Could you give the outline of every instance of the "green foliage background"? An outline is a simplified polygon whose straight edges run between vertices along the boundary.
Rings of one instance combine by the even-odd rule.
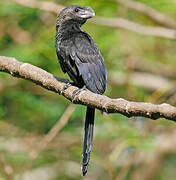
[[[175,128],[175,124],[164,119],[154,121],[144,118],[128,118],[118,114],[101,115],[103,114],[97,110],[96,115],[94,145],[88,174],[86,179],[116,179],[125,168],[126,172],[122,179],[134,179],[134,171],[138,174],[144,173],[142,167],[152,168],[145,161],[145,156],[151,158],[150,155],[158,149],[158,139],[162,134],[166,134],[170,132]],[[0,152],[5,158],[5,162],[11,166],[14,174],[20,174],[23,167],[28,163],[30,151],[9,149],[5,144],[9,142],[13,139],[13,144],[17,139],[28,144],[29,139],[33,138],[37,141],[46,134],[61,117],[70,102],[63,97],[43,89],[36,85],[25,80],[14,78],[9,75],[4,73],[0,73]],[[159,89],[155,90],[151,90],[138,86],[127,80],[122,84],[116,84],[111,78],[113,74],[118,81],[118,74],[122,74],[129,77],[133,71],[129,65],[132,60],[136,59],[143,62],[147,62],[148,66],[158,69],[161,65],[173,70],[176,66],[176,41],[167,39],[141,35],[122,29],[115,29],[103,26],[93,24],[88,21],[82,28],[91,35],[96,42],[104,58],[108,73],[108,85],[105,95],[113,98],[117,98],[121,97],[129,100],[151,102],[155,103],[168,102],[166,98],[157,98],[157,95],[168,93]],[[0,0],[0,55],[14,57],[21,61],[30,63],[44,69],[53,74],[60,77],[68,78],[68,76],[62,73],[58,63],[55,51],[55,22],[56,16],[48,12],[32,8],[25,7],[10,0],[8,1]],[[69,122],[52,142],[39,156],[32,164],[31,171],[38,168],[43,168],[58,163],[56,173],[52,180],[63,179],[81,179],[80,172],[80,163],[82,148],[82,142],[85,107],[78,105],[70,118]],[[97,16],[112,17],[122,17],[146,25],[157,26],[157,24],[143,14],[128,9],[115,2],[107,0],[99,0],[95,1],[89,0],[80,1],[70,0],[53,0],[53,2],[64,5],[78,4],[92,7],[95,11]],[[152,179],[160,180],[171,179],[175,179],[176,158],[175,153],[170,153],[162,159],[159,167],[153,174]],[[175,19],[176,15],[176,2],[172,0],[139,0],[143,3]],[[5,178],[2,168],[0,166],[0,177]],[[176,81],[174,75],[167,81]],[[30,148],[35,148],[35,143],[31,143]],[[133,162],[128,169],[127,165],[130,161]],[[23,37],[22,32],[28,34]],[[176,104],[173,100],[172,105]]]

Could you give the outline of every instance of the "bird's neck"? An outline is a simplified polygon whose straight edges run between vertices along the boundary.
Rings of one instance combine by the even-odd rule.
[[[58,37],[56,38],[63,38],[67,37],[67,38],[71,36],[72,36],[73,33],[82,31],[81,29],[81,25],[83,25],[79,23],[74,21],[67,21],[61,24],[56,27],[56,32]]]

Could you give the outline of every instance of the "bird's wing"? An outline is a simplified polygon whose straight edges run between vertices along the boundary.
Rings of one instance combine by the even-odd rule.
[[[64,73],[66,73],[66,70],[64,66],[64,60],[58,51],[56,53],[60,64],[61,68]]]
[[[70,56],[71,58],[75,63],[77,67],[79,72],[83,79],[85,84],[88,89],[95,93],[101,94],[105,92],[106,86],[107,77],[103,59],[96,45],[90,36],[83,32],[76,34],[73,39],[73,43],[71,48],[70,49]]]

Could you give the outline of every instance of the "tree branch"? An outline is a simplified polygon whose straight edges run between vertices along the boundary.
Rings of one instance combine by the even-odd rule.
[[[133,102],[120,98],[116,99],[112,99],[106,96],[95,94],[87,90],[83,90],[76,98],[75,103],[97,108],[108,113],[119,113],[124,115],[128,117],[137,116],[141,116],[150,118],[154,120],[160,118],[165,118],[176,122],[176,108],[168,104],[164,104],[156,105],[150,103],[138,102]],[[22,78],[33,82],[53,92],[60,93],[63,88],[65,84],[66,80],[56,77],[42,69],[27,63],[23,63],[18,61],[14,58],[0,56],[0,71],[9,73],[13,76]],[[66,89],[63,95],[65,97],[71,101],[73,99],[72,95],[74,91],[79,88],[71,86],[67,89]]]
[[[121,28],[135,32],[143,35],[147,35],[152,36],[165,38],[172,39],[176,39],[176,30],[162,27],[157,27],[147,26],[141,25],[132,21],[122,18],[111,18],[99,17],[95,17],[95,18],[88,20],[91,22],[100,25],[116,28]],[[45,11],[55,13],[53,14],[57,14],[65,7],[51,2],[43,1],[39,2],[35,0],[12,0],[15,2],[21,5],[32,8],[37,8]]]
[[[102,25],[114,28],[121,28],[135,32],[139,34],[151,36],[166,38],[172,39],[176,39],[176,30],[167,28],[161,27],[145,26],[123,18],[111,18],[97,17],[89,20],[95,24]]]
[[[156,10],[150,7],[149,7],[142,3],[134,1],[124,0],[117,0],[115,1],[122,5],[128,8],[132,9],[141,13],[149,17],[157,23],[161,25],[163,25],[171,28],[176,29],[176,22],[172,19],[163,14]]]
[[[56,4],[52,2],[43,1],[29,0],[12,0],[15,2],[21,5],[32,8],[35,8],[49,12],[55,13],[56,14],[64,8],[64,6]]]
[[[122,85],[120,86],[127,84],[128,81],[133,85],[139,86],[147,90],[155,91],[156,90],[165,91],[165,92],[170,90],[174,88],[175,86],[176,81],[168,79],[168,78],[163,77],[159,75],[155,75],[150,73],[142,72],[132,72],[130,73],[130,77],[128,77],[128,75],[124,73],[115,72],[110,74],[110,82],[114,85]]]

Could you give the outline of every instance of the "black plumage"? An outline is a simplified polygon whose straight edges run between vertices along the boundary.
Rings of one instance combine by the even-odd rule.
[[[104,61],[97,46],[91,37],[85,32],[80,27],[85,23],[87,19],[92,17],[95,15],[93,10],[88,7],[84,7],[73,5],[66,8],[61,11],[57,18],[56,25],[56,50],[59,62],[64,73],[67,73],[73,81],[75,85],[81,88],[85,86],[88,90],[98,94],[102,94],[105,92],[107,79],[106,70],[104,65]],[[94,120],[95,108],[87,107],[86,117],[85,124],[85,129],[82,159],[82,173],[84,176],[87,172],[88,167],[90,158],[90,154],[92,147],[93,134]]]

